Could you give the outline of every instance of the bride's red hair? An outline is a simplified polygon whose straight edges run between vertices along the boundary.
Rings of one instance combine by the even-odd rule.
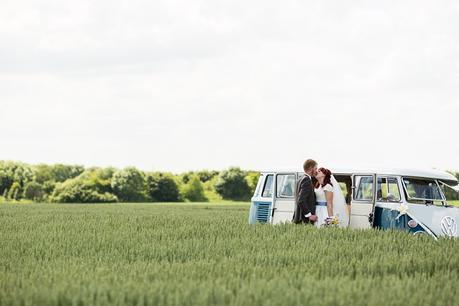
[[[318,188],[321,185],[323,187],[329,184],[332,186],[334,185],[331,182],[331,176],[332,174],[330,170],[322,167],[317,170],[320,171],[325,175],[323,183],[324,184],[320,184],[318,181],[316,184]]]

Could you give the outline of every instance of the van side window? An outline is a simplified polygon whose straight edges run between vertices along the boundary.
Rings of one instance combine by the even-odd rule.
[[[381,177],[383,178],[378,178],[377,193],[377,201],[384,202],[400,202],[401,199],[400,192],[398,184],[397,179],[393,177],[388,177],[390,178]]]
[[[356,193],[354,197],[354,200],[361,201],[369,201],[373,200],[373,176],[355,176],[355,183],[357,187]]]
[[[272,197],[273,191],[273,175],[271,174],[272,175],[267,175],[264,186],[262,194],[262,197]]]
[[[277,197],[282,198],[293,198],[294,194],[295,186],[296,179],[294,174],[284,174],[280,175],[277,175],[277,185]]]

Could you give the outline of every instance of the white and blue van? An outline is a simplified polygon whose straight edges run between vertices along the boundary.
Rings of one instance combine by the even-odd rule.
[[[459,191],[459,184],[457,178],[446,172],[434,170],[424,171],[402,170],[353,171],[345,170],[332,170],[335,177],[340,184],[349,206],[350,217],[349,228],[362,229],[373,227],[383,229],[397,229],[407,231],[415,235],[424,234],[436,238],[441,236],[458,237],[459,208],[449,205],[443,191],[446,187]],[[261,173],[256,190],[253,196],[249,216],[249,224],[264,223],[275,224],[291,222],[295,207],[295,198],[296,182],[305,174],[301,171],[267,171]]]

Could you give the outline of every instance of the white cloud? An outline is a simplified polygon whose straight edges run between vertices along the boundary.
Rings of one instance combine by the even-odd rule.
[[[312,156],[326,164],[341,166],[366,164],[459,169],[459,142],[457,138],[459,103],[459,6],[453,1],[389,1],[385,2],[297,1],[125,1],[79,1],[70,5],[61,1],[5,1],[0,4],[0,90],[0,159],[15,159],[30,162],[60,162],[118,166],[135,165],[142,168],[179,171],[188,169],[219,168],[236,165],[254,169],[301,165],[304,158]]]

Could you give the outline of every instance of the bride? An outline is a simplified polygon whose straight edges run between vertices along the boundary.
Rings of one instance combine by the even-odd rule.
[[[331,224],[336,224],[340,227],[347,227],[349,222],[349,216],[345,205],[345,199],[338,182],[336,180],[332,174],[331,171],[325,168],[319,168],[316,176],[315,177],[317,181],[315,185],[316,205],[317,222],[315,223],[317,227],[322,227]]]

